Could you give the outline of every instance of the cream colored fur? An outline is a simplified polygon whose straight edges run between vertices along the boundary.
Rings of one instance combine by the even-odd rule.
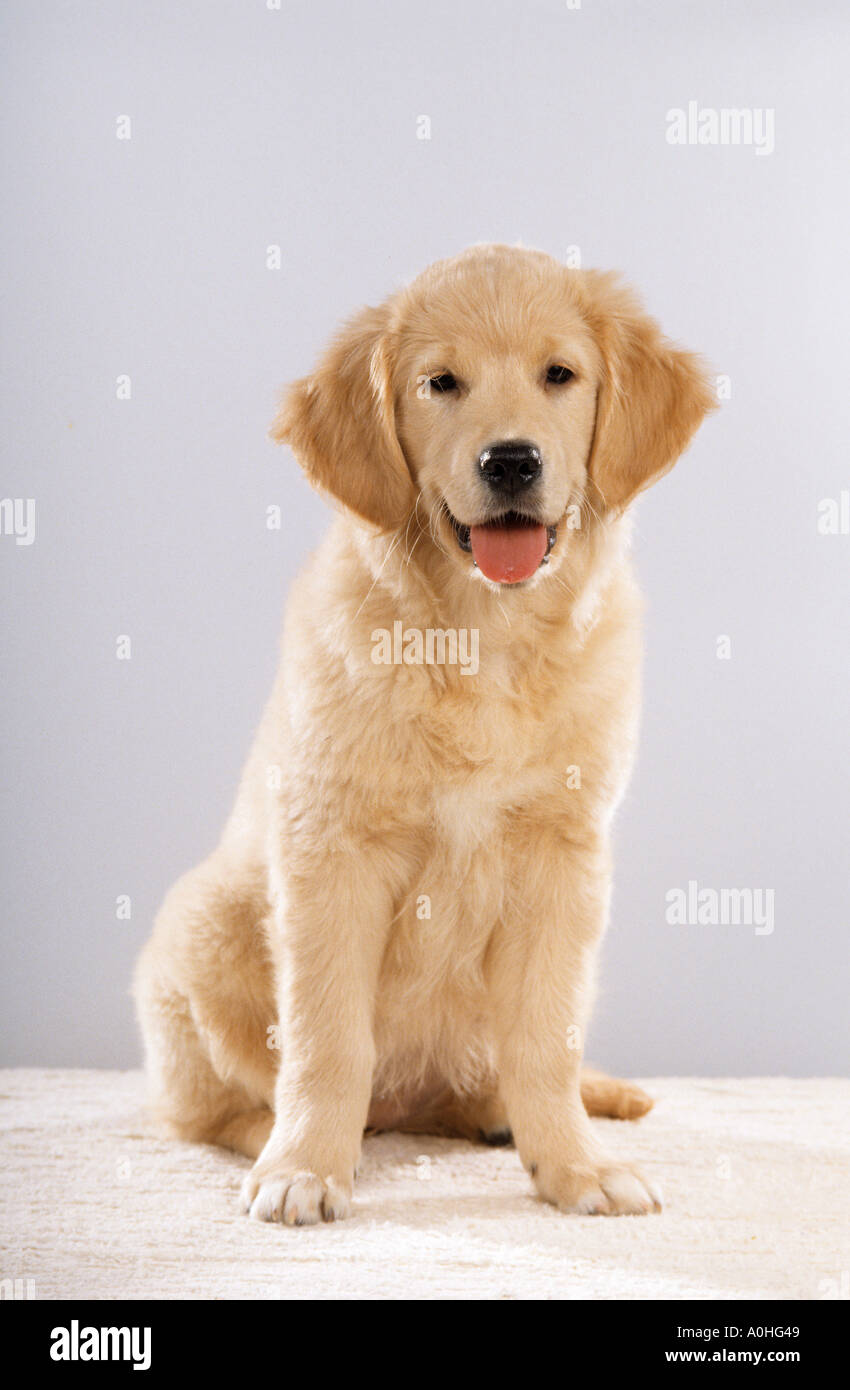
[[[291,446],[314,484],[341,505],[340,514],[290,596],[280,670],[246,766],[232,814],[216,851],[170,891],[137,970],[136,989],[154,1110],[176,1135],[225,1144],[258,1159],[244,1187],[244,1206],[254,1217],[298,1224],[347,1215],[364,1128],[409,1128],[513,1140],[541,1195],[567,1212],[644,1212],[659,1207],[658,1193],[639,1173],[602,1152],[586,1113],[638,1115],[652,1103],[638,1089],[580,1068],[598,948],[606,923],[611,877],[610,826],[633,762],[639,705],[640,604],[628,563],[628,503],[671,466],[713,401],[699,360],[669,344],[615,277],[566,269],[540,252],[479,246],[433,268],[378,309],[361,312],[341,333],[313,374],[287,392],[273,433]],[[474,524],[485,505],[475,461],[487,443],[504,438],[534,439],[544,460],[538,512],[558,533],[548,564],[523,584],[499,585],[484,578],[458,544],[452,520]],[[408,629],[477,629],[480,669],[471,676],[456,665],[376,665],[373,634],[398,622]],[[421,386],[449,370],[461,385],[450,397]],[[567,386],[549,386],[545,370],[556,361],[574,372]]]

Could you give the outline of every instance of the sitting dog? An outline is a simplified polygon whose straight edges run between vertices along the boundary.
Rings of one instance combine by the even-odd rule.
[[[291,447],[310,481],[340,509],[328,536],[295,585],[288,610],[280,669],[218,849],[171,889],[137,968],[135,986],[154,1110],[174,1135],[228,1146],[257,1160],[243,1185],[243,1206],[255,1218],[299,1225],[348,1216],[364,1130],[394,1128],[514,1143],[540,1195],[567,1213],[645,1213],[661,1206],[652,1181],[606,1156],[587,1113],[634,1117],[652,1104],[640,1089],[581,1068],[597,950],[606,924],[611,878],[610,830],[636,748],[640,674],[640,601],[628,564],[629,503],[671,468],[714,401],[701,361],[671,344],[614,275],[570,269],[534,250],[483,245],[430,267],[408,287],[350,320],[311,374],[287,389],[272,434]]]

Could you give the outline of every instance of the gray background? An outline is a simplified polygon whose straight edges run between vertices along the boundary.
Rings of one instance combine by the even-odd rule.
[[[639,505],[635,555],[648,600],[646,698],[640,765],[618,822],[616,894],[590,1054],[631,1073],[838,1073],[847,1061],[849,537],[818,534],[817,503],[850,486],[846,242],[848,17],[843,3],[667,3],[458,0],[316,3],[68,3],[17,1],[3,7],[7,118],[3,129],[5,310],[2,495],[37,499],[36,543],[0,536],[4,591],[4,882],[2,1059],[17,1064],[129,1066],[140,1056],[127,988],[133,960],[167,885],[214,845],[274,671],[281,610],[289,583],[327,522],[289,455],[265,440],[278,385],[307,369],[336,321],[363,302],[375,301],[431,261],[478,240],[520,240],[559,255],[578,244],[584,264],[623,269],[670,334],[708,355],[733,392],[674,472]],[[665,112],[692,99],[707,107],[775,107],[776,151],[668,145]],[[775,889],[775,928],[668,926],[664,895],[688,883]],[[283,505],[282,531],[266,530],[265,508]],[[116,920],[117,895],[131,895],[132,920]],[[116,377],[131,375],[132,400],[116,400]],[[116,660],[118,635],[131,635],[132,660]],[[732,660],[716,659],[718,635],[732,636]],[[266,247],[282,246],[282,269],[266,269]],[[115,137],[120,114],[132,117],[132,140]],[[417,140],[418,115],[432,119],[431,141]]]

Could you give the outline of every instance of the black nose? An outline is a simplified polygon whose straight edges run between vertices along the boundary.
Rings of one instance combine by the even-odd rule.
[[[510,440],[496,443],[484,449],[477,460],[482,479],[496,492],[510,496],[521,492],[535,482],[543,469],[539,450],[530,442]]]

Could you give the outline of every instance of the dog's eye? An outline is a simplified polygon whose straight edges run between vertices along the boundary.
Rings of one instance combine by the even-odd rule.
[[[561,364],[553,364],[548,369],[546,375],[546,379],[549,384],[562,385],[571,380],[574,374],[569,368]]]
[[[443,372],[429,378],[430,387],[434,390],[440,393],[446,393],[454,391],[458,389],[458,383],[454,375],[448,372]]]

